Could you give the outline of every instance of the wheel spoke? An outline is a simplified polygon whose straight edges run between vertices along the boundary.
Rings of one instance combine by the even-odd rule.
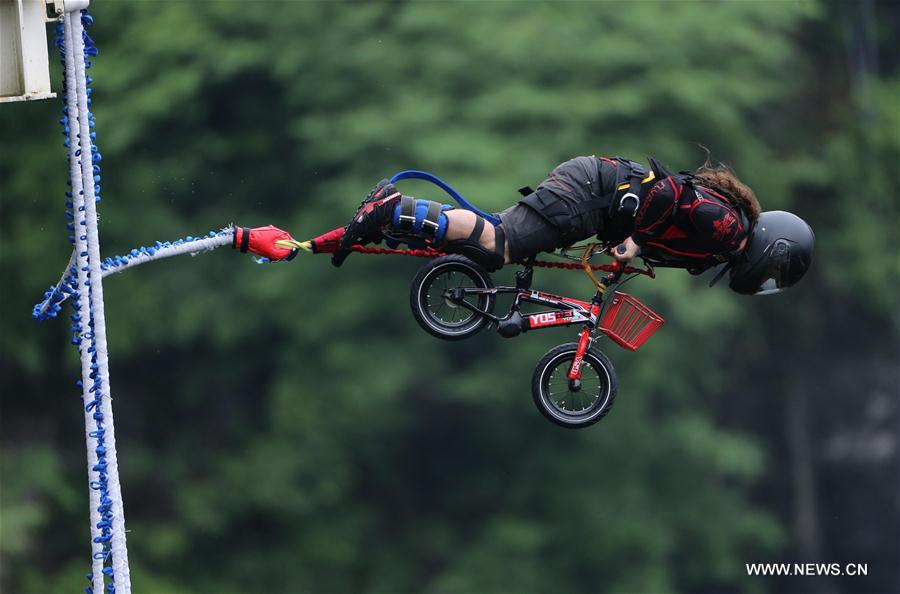
[[[446,296],[450,291],[462,289],[480,288],[484,285],[466,269],[458,270],[451,269],[439,273],[429,279],[423,287],[425,296],[423,301],[429,315],[435,322],[450,329],[458,330],[479,321],[479,314],[469,309],[464,303],[479,310],[487,307],[488,299],[487,295],[475,295],[473,300],[469,295],[464,295],[462,299],[463,303],[453,303]]]
[[[589,361],[585,360],[581,370],[581,382],[579,390],[573,391],[570,387],[568,372],[572,359],[566,358],[557,363],[547,376],[545,388],[550,403],[562,413],[571,416],[581,416],[593,411],[595,407],[601,403],[607,387],[601,377],[600,372],[591,365]]]

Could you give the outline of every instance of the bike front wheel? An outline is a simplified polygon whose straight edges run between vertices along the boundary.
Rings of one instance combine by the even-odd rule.
[[[617,392],[617,381],[614,369],[608,358],[597,349],[591,348],[585,353],[581,369],[581,379],[579,384],[570,381],[567,375],[577,350],[577,343],[567,343],[556,347],[547,352],[537,365],[533,376],[532,389],[534,403],[543,416],[555,424],[568,428],[581,428],[594,424],[606,416],[614,403]]]

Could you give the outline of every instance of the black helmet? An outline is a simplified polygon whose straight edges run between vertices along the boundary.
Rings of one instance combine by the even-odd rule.
[[[762,212],[748,239],[746,247],[735,259],[730,271],[730,288],[738,293],[750,295],[770,294],[782,291],[798,282],[810,266],[815,239],[813,231],[804,220],[791,213],[783,211]]]

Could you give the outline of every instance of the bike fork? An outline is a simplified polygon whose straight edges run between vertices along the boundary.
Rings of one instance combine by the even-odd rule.
[[[590,320],[586,322],[580,333],[575,355],[570,366],[567,376],[569,380],[570,387],[573,391],[580,389],[581,383],[581,372],[584,356],[590,345],[592,332],[595,327],[598,314],[599,316],[600,305],[596,297],[590,307]]]

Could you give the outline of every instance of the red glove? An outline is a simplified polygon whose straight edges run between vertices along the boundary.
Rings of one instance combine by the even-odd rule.
[[[286,259],[292,259],[296,254],[298,250],[279,247],[274,244],[279,240],[292,240],[291,234],[276,227],[269,225],[269,226],[250,229],[245,227],[235,227],[232,247],[239,250],[243,253],[249,252],[267,258],[272,261],[278,261]]]
[[[311,240],[311,248],[314,253],[333,253],[339,248],[341,240],[345,232],[345,227],[339,227],[335,229],[319,236]]]

